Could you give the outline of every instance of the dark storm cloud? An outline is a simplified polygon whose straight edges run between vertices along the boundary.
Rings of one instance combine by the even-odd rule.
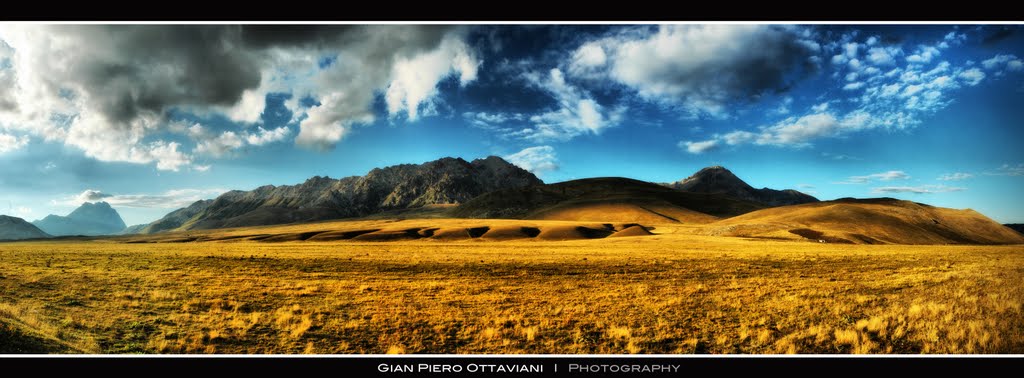
[[[1008,26],[1004,26],[990,31],[982,38],[982,44],[987,45],[993,45],[1012,36],[1016,31],[1016,29]]]
[[[370,28],[358,25],[238,25],[241,40],[247,48],[262,49],[277,47],[284,48],[294,48],[298,47],[320,49],[336,47],[340,45],[347,45],[365,40],[375,34],[388,34],[400,28]],[[447,25],[414,25],[412,26],[403,26],[402,38],[400,38],[400,44],[416,48],[424,48],[436,46],[444,34],[456,27]]]
[[[172,106],[230,106],[238,102],[244,90],[257,88],[261,82],[261,70],[269,58],[264,53],[267,48],[296,49],[338,50],[371,38],[387,42],[378,49],[367,49],[368,55],[360,58],[379,61],[385,67],[396,50],[416,51],[435,47],[451,26],[421,26],[394,28],[379,28],[349,25],[63,25],[52,27],[53,33],[81,44],[77,49],[68,52],[75,64],[49,67],[53,71],[49,83],[55,91],[66,87],[91,94],[88,98],[110,123],[127,123],[142,115],[159,115]]]

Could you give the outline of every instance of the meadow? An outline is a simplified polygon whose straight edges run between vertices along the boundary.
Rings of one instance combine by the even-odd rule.
[[[73,353],[333,353],[609,354],[632,353],[1024,353],[1024,246],[858,245],[700,235],[697,228],[659,224],[651,236],[559,241],[530,239],[439,241],[422,239],[385,242],[351,240],[266,242],[230,237],[239,230],[208,232],[226,237],[217,242],[192,238],[141,241],[129,238],[0,243],[0,352]],[[309,226],[262,228],[261,233],[290,233]],[[468,221],[428,220],[441,226]]]

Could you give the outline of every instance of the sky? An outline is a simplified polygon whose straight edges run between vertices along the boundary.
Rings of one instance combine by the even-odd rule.
[[[620,176],[655,182],[678,182],[703,167],[722,164],[754,187],[794,188],[822,199],[892,197],[945,207],[974,209],[1002,223],[1024,223],[1024,57],[1024,28],[1020,25],[789,25],[765,24],[545,25],[63,25],[0,23],[0,213],[32,220],[67,214],[83,202],[108,201],[129,224],[147,223],[199,199],[213,198],[227,190],[300,183],[312,176],[347,177],[392,164],[420,163],[448,156],[470,160],[495,154],[533,172],[549,183],[589,177]]]

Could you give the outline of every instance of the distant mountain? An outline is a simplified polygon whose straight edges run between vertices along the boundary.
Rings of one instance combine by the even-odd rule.
[[[755,189],[739,178],[726,168],[719,166],[713,166],[702,169],[693,175],[681,181],[664,185],[679,190],[696,193],[709,193],[722,194],[744,200],[763,204],[769,206],[780,206],[818,202],[817,198],[792,189],[782,190],[776,190],[767,188]]]
[[[426,205],[462,203],[482,194],[501,189],[516,188],[543,184],[535,175],[495,156],[468,162],[460,158],[445,158],[417,165],[406,164],[374,169],[364,176],[355,176],[338,179],[316,176],[301,184],[289,186],[263,186],[250,191],[229,191],[207,204],[196,203],[187,208],[177,210],[146,228],[143,232],[157,232],[173,230],[205,229],[277,224],[365,216],[385,211],[422,207]]]
[[[729,217],[765,208],[761,204],[734,198],[721,194],[683,192],[657,184],[625,178],[612,177],[575,180],[559,183],[501,190],[485,194],[462,204],[452,212],[452,216],[470,218],[508,218],[586,221],[669,223],[707,223],[715,221],[722,217]]]
[[[76,235],[112,235],[120,233],[127,227],[120,216],[107,202],[90,203],[86,202],[67,216],[49,215],[41,220],[34,221],[33,224],[42,230],[54,236]]]
[[[141,233],[142,230],[148,226],[150,225],[148,224],[139,224],[135,225],[129,226],[123,230],[118,234],[123,235],[130,235],[137,234]]]
[[[803,239],[831,243],[885,244],[1024,244],[1024,236],[970,209],[960,210],[936,207],[924,204],[890,198],[857,199],[844,198],[838,200],[764,209],[717,222],[705,231],[709,235],[728,236]]]
[[[50,236],[34,225],[21,218],[13,217],[4,215],[0,215],[0,240],[17,240],[37,238],[46,238]]]
[[[1005,224],[1004,226],[1008,227],[1020,233],[1024,234],[1024,224]]]
[[[192,218],[207,208],[215,200],[199,200],[187,207],[176,210],[166,215],[160,219],[143,227],[136,233],[143,234],[148,234],[171,230],[181,227]]]

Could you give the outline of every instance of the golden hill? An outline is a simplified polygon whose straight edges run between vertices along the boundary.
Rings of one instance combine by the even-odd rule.
[[[450,213],[455,218],[503,218],[576,221],[702,224],[712,222],[722,217],[733,216],[764,208],[764,205],[738,199],[721,194],[684,192],[653,183],[618,177],[606,177],[575,180],[560,183],[497,191],[479,196],[461,205]]]
[[[765,209],[720,221],[710,225],[703,233],[712,235],[778,238],[791,239],[808,239],[834,243],[877,244],[1015,244],[1024,243],[1024,236],[970,209],[962,210],[943,208],[907,201],[885,198],[872,199],[846,199]]]

